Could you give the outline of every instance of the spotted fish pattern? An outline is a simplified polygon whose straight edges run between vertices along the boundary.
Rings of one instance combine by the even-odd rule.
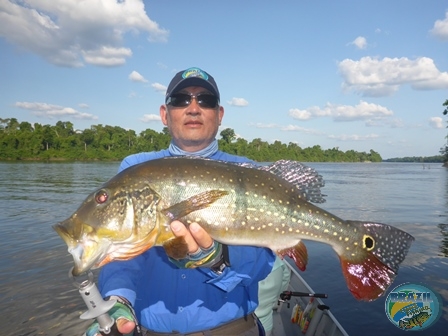
[[[324,186],[323,178],[313,169],[295,161],[282,160],[267,166],[261,167],[251,164],[236,164],[200,158],[176,157],[150,161],[133,166],[118,174],[90,195],[70,218],[53,226],[67,244],[75,262],[74,273],[81,273],[91,268],[99,267],[113,260],[127,260],[145,251],[155,245],[163,245],[171,257],[182,258],[187,252],[182,247],[183,242],[177,241],[168,226],[176,218],[187,224],[197,222],[217,241],[230,245],[245,245],[267,247],[282,257],[290,256],[300,270],[305,270],[308,262],[308,254],[303,240],[313,240],[331,245],[339,257],[348,288],[357,299],[371,301],[382,295],[392,282],[414,239],[411,235],[394,227],[379,223],[344,220],[313,204],[325,202],[320,188]]]

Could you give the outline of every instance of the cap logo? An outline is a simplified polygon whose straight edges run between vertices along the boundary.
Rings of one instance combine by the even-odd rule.
[[[194,77],[203,79],[207,81],[208,79],[208,75],[202,70],[198,68],[190,68],[186,70],[185,70],[182,76],[184,79],[188,78],[192,78]]]

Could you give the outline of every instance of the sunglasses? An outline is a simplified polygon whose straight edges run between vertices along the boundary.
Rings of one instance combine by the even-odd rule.
[[[181,93],[175,93],[168,97],[165,104],[175,107],[185,107],[191,104],[192,99],[195,98],[199,106],[203,108],[208,108],[212,109],[218,107],[219,101],[217,97],[213,95],[209,94],[203,94],[193,95]]]

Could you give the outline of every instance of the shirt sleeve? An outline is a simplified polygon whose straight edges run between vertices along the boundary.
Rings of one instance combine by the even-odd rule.
[[[127,261],[117,262],[113,262],[103,266],[99,275],[98,282],[100,287],[101,293],[104,297],[113,295],[117,295],[125,298],[133,305],[134,305],[137,294],[138,283],[140,279],[142,269],[145,265],[145,253]]]
[[[230,267],[226,267],[223,273],[219,276],[210,269],[205,269],[207,273],[211,278],[207,283],[211,284],[227,292],[232,291],[237,285],[249,286],[262,280],[271,272],[275,259],[275,255],[270,249],[258,247],[238,246],[229,246],[229,251]]]

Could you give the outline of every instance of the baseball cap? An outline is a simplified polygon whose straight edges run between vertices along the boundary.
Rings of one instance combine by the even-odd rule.
[[[169,97],[174,93],[183,89],[187,87],[194,86],[202,87],[208,90],[218,98],[219,101],[220,97],[219,91],[216,83],[213,77],[205,71],[197,67],[193,67],[179,72],[174,76],[169,85],[166,92],[166,96],[165,100]]]

